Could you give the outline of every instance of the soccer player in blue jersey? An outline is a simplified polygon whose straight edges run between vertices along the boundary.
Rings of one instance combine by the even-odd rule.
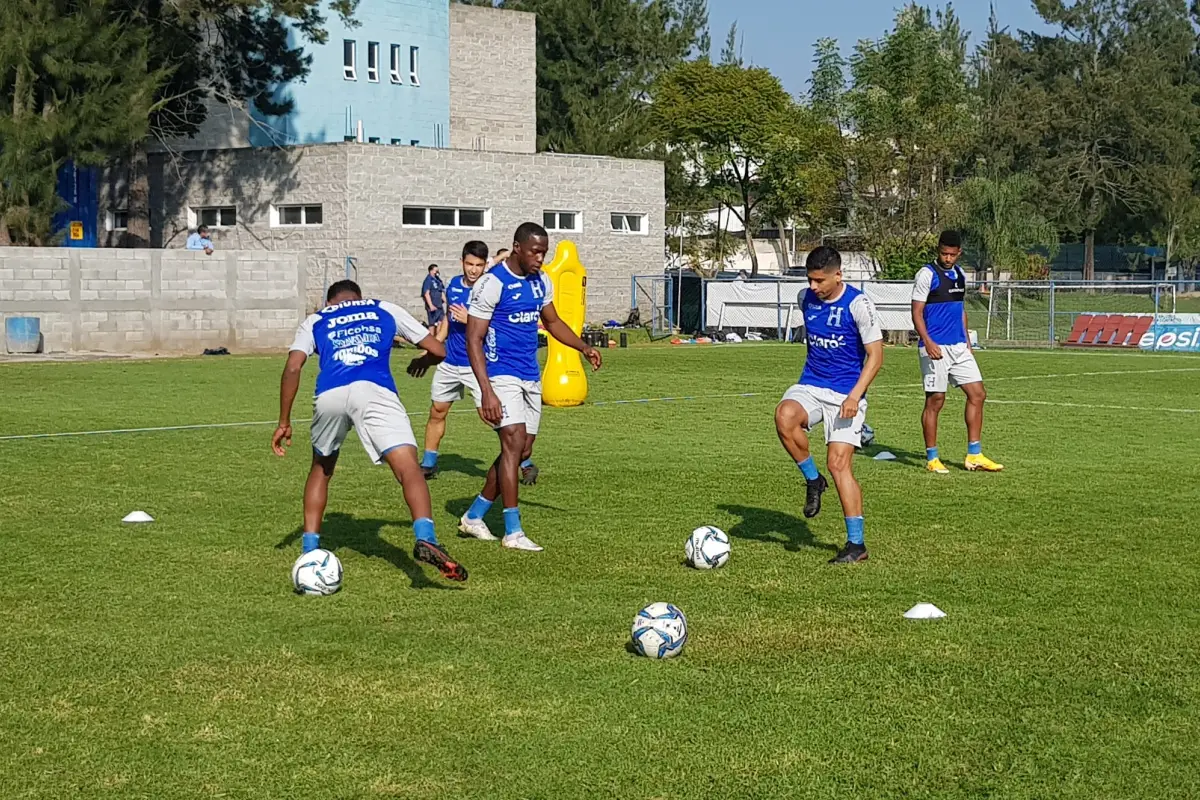
[[[466,349],[467,310],[472,289],[487,269],[488,246],[482,241],[470,241],[463,248],[461,260],[462,274],[451,279],[446,287],[446,299],[449,317],[447,336],[445,342],[446,360],[438,365],[432,378],[431,397],[432,403],[425,431],[424,450],[420,467],[428,480],[437,476],[438,449],[445,432],[447,416],[454,402],[463,399],[470,392],[478,409],[482,404],[482,397],[478,383],[471,369]],[[408,371],[416,377],[420,377],[419,360]]]
[[[446,357],[443,345],[403,308],[386,301],[363,299],[357,283],[347,280],[334,283],[328,290],[326,307],[305,319],[298,330],[281,377],[279,422],[271,443],[276,456],[284,456],[292,438],[291,411],[299,386],[302,367],[312,354],[318,354],[319,366],[311,427],[313,459],[304,494],[304,520],[303,547],[306,552],[319,546],[319,534],[328,496],[328,489],[343,443],[351,428],[355,428],[364,447],[374,463],[387,463],[401,486],[412,516],[415,536],[414,559],[436,567],[448,579],[465,582],[468,570],[454,560],[438,542],[434,529],[430,494],[416,456],[416,440],[390,370],[390,353],[397,334],[423,349],[426,369]]]
[[[873,304],[860,290],[843,283],[839,251],[822,245],[808,255],[806,265],[809,287],[799,299],[805,316],[807,355],[800,382],[788,389],[774,412],[778,437],[806,479],[807,486],[804,516],[813,519],[821,510],[821,496],[829,485],[812,460],[807,432],[823,421],[827,452],[827,466],[837,488],[846,520],[847,542],[830,564],[853,563],[866,560],[862,491],[852,472],[852,460],[861,438],[867,407],[866,392],[883,364],[882,334],[878,314]]]
[[[922,418],[928,470],[938,474],[949,474],[940,457],[938,446],[938,418],[943,407],[948,386],[953,385],[962,389],[966,396],[965,420],[968,434],[968,452],[964,464],[968,471],[1000,472],[1004,467],[983,455],[981,440],[986,393],[981,373],[970,345],[965,306],[966,280],[964,272],[957,264],[962,252],[961,236],[955,231],[944,231],[939,238],[937,260],[919,270],[915,279],[912,297],[912,316],[920,341],[918,352],[926,397]]]
[[[553,305],[553,283],[540,271],[548,248],[548,234],[542,226],[529,222],[517,228],[511,253],[484,276],[472,292],[467,329],[467,352],[483,396],[480,416],[498,431],[502,450],[488,472],[483,490],[460,521],[460,531],[477,539],[496,540],[482,518],[499,496],[503,499],[505,530],[503,547],[535,552],[544,549],[525,536],[518,509],[518,488],[521,462],[531,436],[536,436],[540,423],[542,403],[538,348],[538,324],[540,319],[550,336],[584,354],[595,370],[601,367],[601,353],[584,343],[560,318]]]

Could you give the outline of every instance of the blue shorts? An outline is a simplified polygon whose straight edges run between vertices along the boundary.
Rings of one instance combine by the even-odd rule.
[[[431,326],[439,324],[445,317],[445,313],[444,309],[439,309],[432,311],[427,311],[427,317],[428,321],[427,324]]]

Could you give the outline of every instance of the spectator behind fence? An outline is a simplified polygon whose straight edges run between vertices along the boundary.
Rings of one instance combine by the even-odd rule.
[[[209,227],[202,225],[197,228],[196,232],[189,235],[186,244],[186,249],[196,251],[203,251],[208,255],[212,255],[214,251],[213,244],[210,237]]]

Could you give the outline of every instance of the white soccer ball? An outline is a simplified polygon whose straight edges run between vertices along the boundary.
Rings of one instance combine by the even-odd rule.
[[[675,606],[669,603],[659,602],[650,605],[641,610],[635,618],[632,628],[632,642],[637,653],[653,659],[663,659],[675,657],[681,653],[687,641],[687,623],[684,614]]]
[[[875,440],[875,431],[868,425],[864,422],[861,435],[861,443],[860,448],[868,448],[872,446]]]
[[[694,530],[685,543],[685,555],[688,564],[697,569],[716,569],[727,563],[731,555],[731,546],[730,541],[726,533],[713,526],[703,526]]]
[[[341,588],[342,576],[342,565],[337,556],[331,552],[321,549],[316,549],[299,556],[292,569],[292,579],[296,592],[307,595],[330,595],[335,593]]]

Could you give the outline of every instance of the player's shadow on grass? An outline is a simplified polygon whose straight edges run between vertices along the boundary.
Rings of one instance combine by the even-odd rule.
[[[925,452],[917,453],[900,449],[893,447],[876,443],[869,448],[859,452],[859,457],[873,459],[881,452],[889,452],[896,456],[894,463],[910,467],[918,467],[923,470],[926,465]]]
[[[404,572],[410,580],[412,589],[461,590],[462,587],[446,585],[430,578],[421,565],[415,562],[408,551],[391,543],[382,536],[382,529],[386,526],[397,524],[395,520],[361,519],[342,513],[332,513],[325,517],[321,534],[321,548],[334,552],[343,549],[352,550],[366,557],[383,559]],[[286,549],[301,539],[303,531],[298,528],[276,545],[276,549]]]
[[[490,462],[486,463],[478,459],[468,458],[453,454],[444,454],[439,456],[438,463],[439,472],[455,472],[470,477],[481,479],[486,477]]]
[[[824,543],[815,539],[804,520],[796,516],[773,510],[733,505],[720,505],[720,510],[741,518],[740,522],[733,526],[729,531],[730,535],[737,538],[772,543],[782,543],[788,552],[798,552],[804,549],[816,549],[834,552],[838,550],[837,545]]]

